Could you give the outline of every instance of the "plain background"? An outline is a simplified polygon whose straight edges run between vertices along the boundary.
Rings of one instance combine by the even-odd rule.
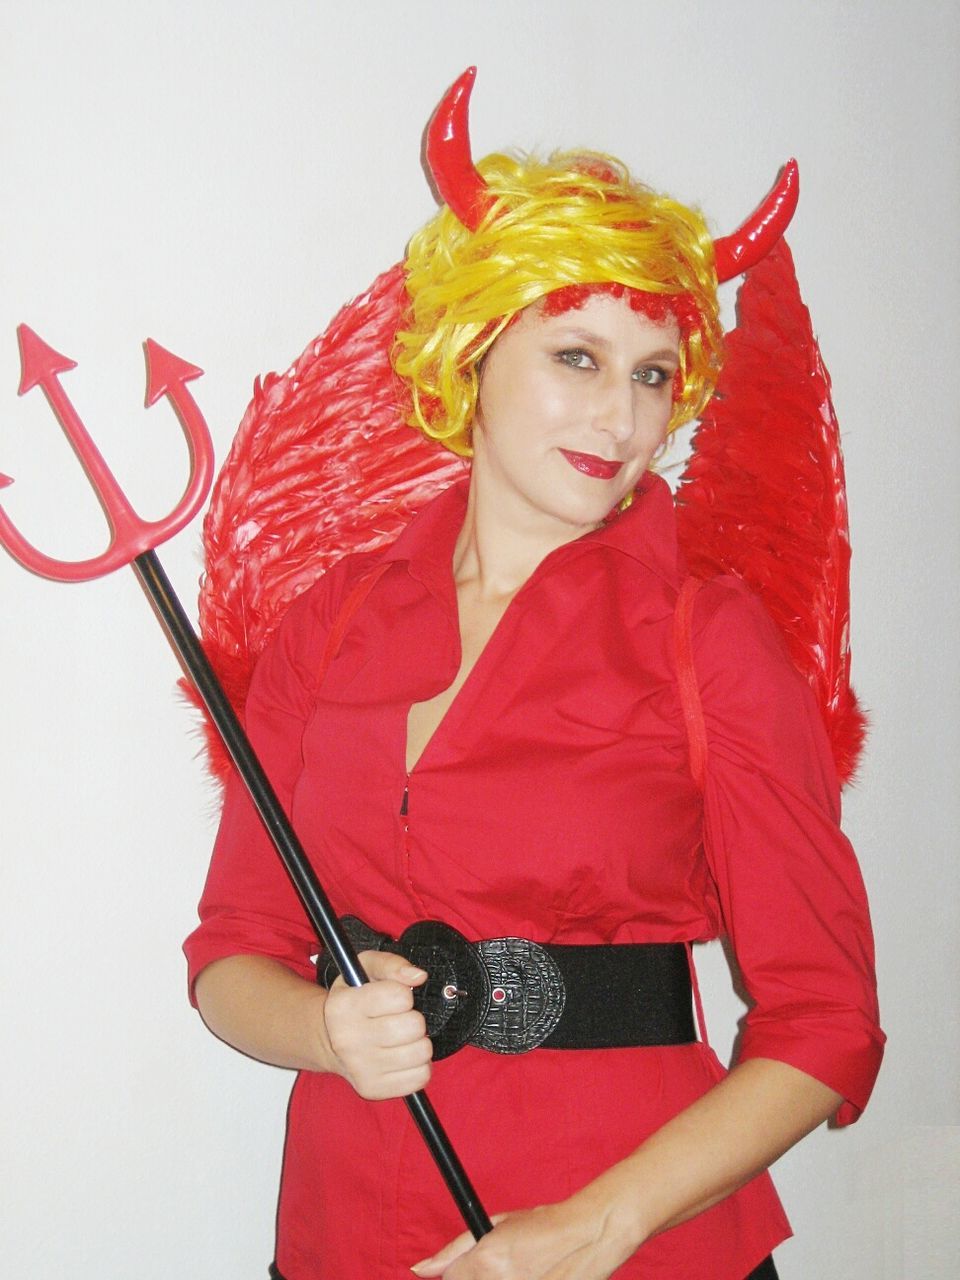
[[[958,1272],[958,829],[958,415],[956,406],[959,10],[954,2],[655,3],[650,0],[387,4],[284,0],[91,0],[86,4],[4,1],[0,62],[0,469],[16,478],[2,502],[23,533],[52,555],[80,559],[104,546],[101,516],[38,390],[18,401],[17,322],[26,321],[80,365],[63,382],[140,511],[161,516],[181,491],[186,455],[168,406],[144,413],[141,341],[149,335],[208,372],[194,388],[223,458],[257,373],[285,367],[349,297],[400,256],[406,238],[435,207],[419,164],[422,130],[444,87],[471,61],[481,68],[473,108],[475,150],[589,145],[623,156],[637,173],[706,210],[717,232],[729,231],[758,201],[788,154],[800,160],[804,193],[790,241],[833,382],[846,453],[853,542],[854,679],[874,725],[859,784],[846,795],[845,826],[859,849],[873,904],[888,1055],[870,1111],[851,1131],[821,1132],[783,1160],[776,1176],[798,1236],[778,1254],[783,1280],[954,1277]],[[211,1038],[186,1004],[180,941],[192,926],[217,813],[189,715],[175,698],[175,663],[130,573],[70,588],[34,578],[0,555],[2,710],[0,948],[3,1107],[0,1270],[41,1280],[257,1279],[269,1262],[288,1075],[245,1060]],[[710,1024],[722,1053],[740,1013],[716,949],[704,957]],[[196,525],[161,553],[192,611],[199,568]]]

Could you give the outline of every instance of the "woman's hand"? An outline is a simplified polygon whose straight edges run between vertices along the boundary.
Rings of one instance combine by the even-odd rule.
[[[469,1232],[459,1236],[434,1255],[411,1268],[418,1277],[441,1277],[445,1280],[605,1280],[639,1247],[628,1223],[621,1221],[587,1189],[563,1202],[494,1217],[495,1230],[476,1243]]]
[[[339,977],[329,991],[295,973],[277,960],[260,955],[238,954],[215,960],[198,975],[195,990],[202,1017],[214,1033],[246,1054],[282,1067],[341,1075],[364,1097],[374,1099],[404,1096],[424,1086],[430,1077],[432,1050],[422,1015],[414,1010],[412,990],[426,980],[427,974],[395,954],[366,951],[359,957],[370,981],[359,988],[347,987]]]
[[[417,1276],[459,1280],[605,1280],[649,1238],[698,1214],[733,1192],[836,1110],[841,1096],[805,1073],[779,1061],[752,1059],[735,1067],[727,1077],[648,1138],[634,1153],[611,1167],[564,1202],[503,1216],[494,1230],[475,1244],[469,1234],[457,1237],[436,1254],[411,1268]]]
[[[424,1018],[413,1006],[413,989],[425,982],[427,974],[398,955],[386,952],[365,951],[358,957],[370,981],[359,988],[349,987],[338,977],[331,987],[324,1005],[323,1018],[334,1060],[334,1069],[347,1080],[361,1097],[374,1100],[405,1096],[426,1086],[431,1074],[432,1043],[427,1036]]]

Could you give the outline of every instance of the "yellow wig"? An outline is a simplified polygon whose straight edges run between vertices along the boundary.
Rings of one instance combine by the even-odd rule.
[[[719,323],[713,243],[701,215],[633,180],[621,163],[603,154],[558,152],[547,160],[492,154],[476,166],[495,200],[476,231],[467,230],[446,205],[410,242],[405,266],[409,308],[392,353],[394,369],[408,383],[412,398],[411,423],[461,456],[471,456],[470,437],[482,358],[517,313],[554,291],[570,286],[617,284],[639,293],[674,299],[669,308],[681,328],[680,369],[670,430],[699,415],[714,389],[721,361],[722,331]]]

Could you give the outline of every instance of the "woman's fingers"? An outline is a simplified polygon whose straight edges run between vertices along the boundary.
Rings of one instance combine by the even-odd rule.
[[[426,980],[426,973],[398,955],[384,952],[362,952],[359,958],[370,981],[358,988],[347,987],[340,978],[331,987],[324,1008],[324,1018],[330,1043],[341,1067],[341,1072],[361,1096],[373,1099],[403,1096],[424,1087],[429,1079],[432,1045],[427,1036],[423,1016],[413,1008],[413,988]]]
[[[468,1233],[460,1234],[435,1254],[411,1267],[414,1274],[421,1278],[442,1277],[446,1280],[491,1280],[496,1277],[512,1280],[607,1280],[632,1251],[605,1239],[602,1223],[594,1212],[571,1200],[563,1203],[498,1215],[493,1219],[496,1229],[476,1243]]]
[[[391,980],[411,987],[420,986],[427,976],[425,971],[415,966],[403,957],[393,953],[382,951],[364,951],[358,956],[365,973],[372,982]]]
[[[372,1030],[377,1043],[384,1047],[406,1043],[426,1036],[426,1026],[422,1015],[413,1009],[413,988],[426,981],[426,973],[399,956],[388,953],[362,952],[359,958],[370,981],[358,988],[348,987],[340,977],[332,985],[328,1002],[336,1018],[342,1014],[347,1022],[355,1022],[357,1014],[377,1024]]]
[[[471,1232],[465,1232],[456,1237],[435,1254],[428,1258],[424,1259],[411,1267],[411,1271],[421,1278],[442,1276],[443,1272],[460,1256],[472,1248],[475,1242]],[[499,1215],[491,1220],[495,1223],[504,1216]]]

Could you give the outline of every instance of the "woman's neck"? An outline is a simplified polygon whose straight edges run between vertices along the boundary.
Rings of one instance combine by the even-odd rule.
[[[467,586],[481,599],[511,599],[552,551],[587,532],[529,510],[518,503],[512,503],[502,490],[485,489],[475,470],[472,474],[464,522],[454,549],[453,572],[458,589]]]

